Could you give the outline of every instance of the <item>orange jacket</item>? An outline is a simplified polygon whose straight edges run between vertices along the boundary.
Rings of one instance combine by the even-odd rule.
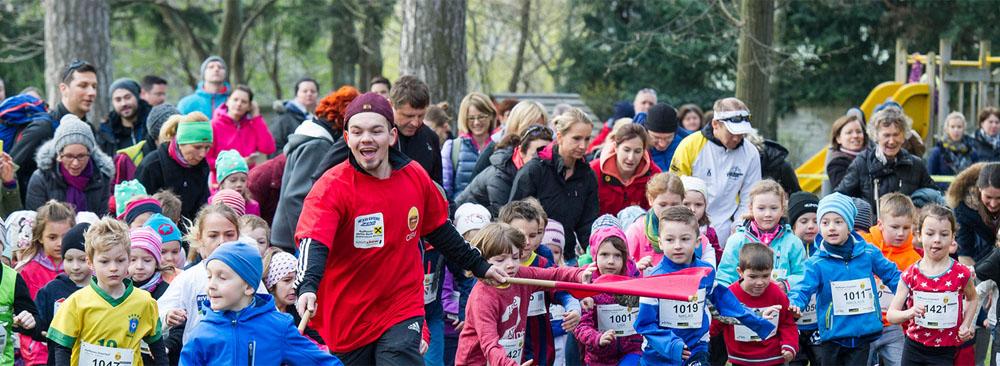
[[[913,238],[913,233],[909,234],[903,244],[898,247],[886,244],[880,229],[878,226],[872,226],[869,234],[861,234],[864,239],[881,250],[882,254],[889,260],[895,263],[901,272],[905,270],[923,257],[914,249]],[[883,312],[883,326],[889,326],[890,324],[885,318],[885,312]],[[887,308],[889,304],[879,304]],[[880,300],[887,297],[880,296]]]

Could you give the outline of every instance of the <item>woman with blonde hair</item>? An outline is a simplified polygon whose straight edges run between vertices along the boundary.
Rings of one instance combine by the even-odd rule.
[[[538,102],[525,100],[520,102],[514,106],[507,117],[506,124],[503,129],[495,133],[491,136],[492,140],[480,156],[476,163],[474,175],[477,175],[491,165],[491,158],[493,154],[503,146],[513,146],[519,144],[511,139],[517,139],[523,135],[527,129],[534,125],[546,126],[549,120],[549,116],[544,107]]]
[[[169,189],[178,193],[182,202],[182,216],[190,220],[194,218],[198,210],[208,199],[210,194],[208,185],[209,167],[206,157],[213,145],[213,132],[208,117],[199,112],[193,112],[186,115],[173,115],[165,123],[160,131],[160,140],[164,142],[152,153],[144,158],[137,170],[136,177],[148,192],[156,192],[162,189]]]
[[[462,101],[458,113],[458,126],[459,136],[444,143],[441,152],[443,187],[449,200],[452,199],[470,183],[475,174],[474,170],[476,162],[483,151],[490,142],[490,134],[497,124],[497,114],[488,96],[477,92],[473,92],[465,96]]]
[[[518,172],[512,184],[510,201],[520,200],[529,197],[534,197],[539,200],[549,217],[563,224],[566,229],[564,255],[568,264],[572,265],[576,263],[576,242],[586,245],[589,241],[591,225],[598,216],[598,186],[593,172],[584,158],[591,136],[593,125],[589,118],[579,109],[574,109],[555,118],[554,122],[557,128],[555,141],[539,152],[537,157],[527,162]]]

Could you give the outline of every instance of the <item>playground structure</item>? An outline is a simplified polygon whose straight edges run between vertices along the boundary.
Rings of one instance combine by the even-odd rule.
[[[905,41],[898,39],[896,47],[895,80],[884,82],[873,88],[860,107],[867,119],[871,117],[875,108],[890,99],[901,105],[904,111],[913,121],[913,128],[923,139],[928,149],[933,146],[935,134],[939,134],[945,118],[951,111],[951,98],[953,89],[957,92],[956,111],[962,112],[970,122],[966,130],[978,128],[974,121],[978,111],[987,106],[1000,104],[1000,68],[993,69],[994,64],[1000,65],[1000,56],[990,56],[990,41],[982,41],[979,45],[979,59],[973,61],[952,59],[952,42],[948,39],[941,39],[939,54],[933,51],[923,55],[916,53],[912,55],[907,53]],[[802,190],[818,193],[826,179],[825,170],[826,156],[830,145],[826,145],[796,169]],[[909,66],[917,62],[927,67],[919,81],[908,83]],[[949,182],[952,177],[933,177],[939,181]]]

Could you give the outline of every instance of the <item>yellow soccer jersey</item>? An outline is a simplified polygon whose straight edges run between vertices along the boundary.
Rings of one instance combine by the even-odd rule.
[[[113,299],[98,286],[94,278],[90,285],[74,293],[61,306],[54,316],[48,331],[48,338],[65,347],[72,349],[71,365],[124,366],[143,365],[139,350],[141,342],[153,343],[161,339],[161,325],[159,321],[157,303],[148,292],[133,287],[130,280],[125,280],[126,290],[121,298]]]

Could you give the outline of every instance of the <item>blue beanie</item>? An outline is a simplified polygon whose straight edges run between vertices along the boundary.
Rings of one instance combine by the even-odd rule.
[[[840,193],[833,193],[822,198],[819,202],[817,213],[817,218],[820,219],[827,213],[835,213],[841,216],[845,221],[849,229],[854,230],[854,224],[855,218],[858,214],[858,210],[854,203],[852,198]]]
[[[163,243],[166,243],[172,241],[182,241],[182,235],[176,224],[169,218],[159,213],[156,213],[148,218],[144,226],[150,227],[159,234]]]
[[[262,279],[263,266],[261,256],[256,245],[252,245],[239,241],[235,241],[222,244],[206,259],[206,266],[213,260],[219,260],[227,265],[253,289],[257,289]]]

